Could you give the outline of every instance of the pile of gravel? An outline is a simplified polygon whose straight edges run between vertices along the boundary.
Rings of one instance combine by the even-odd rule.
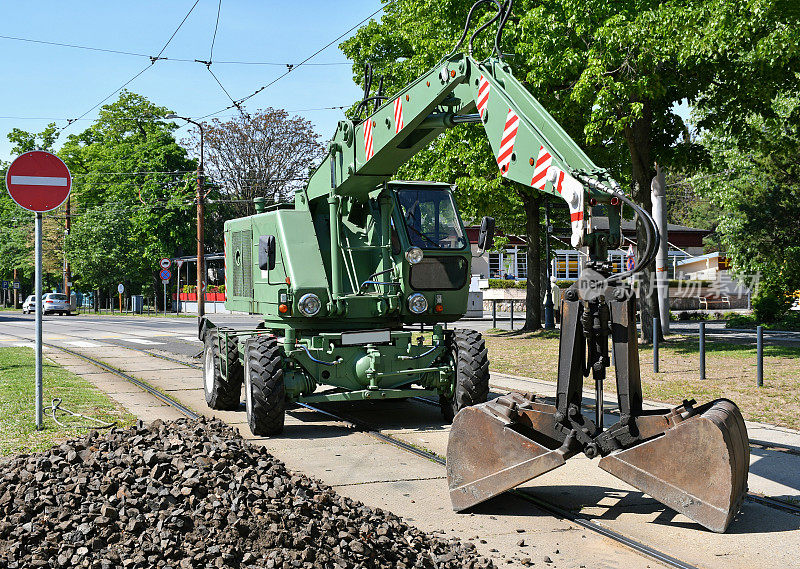
[[[477,555],[474,544],[436,538],[402,522],[397,516],[341,496],[323,484],[290,471],[263,448],[246,443],[236,431],[219,421],[201,420],[139,425],[70,441],[43,453],[18,456],[0,465],[0,568],[57,567],[122,568],[333,568],[356,567],[417,568],[494,568],[492,561]]]

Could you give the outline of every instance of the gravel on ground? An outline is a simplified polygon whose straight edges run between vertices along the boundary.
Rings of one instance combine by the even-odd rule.
[[[167,423],[157,421],[102,433],[93,431],[83,438],[73,439],[42,453],[15,456],[0,464],[0,568],[56,567],[113,568],[248,568],[260,569],[283,568],[331,569],[357,567],[418,568],[495,568],[492,560],[479,556],[473,543],[435,537],[409,525],[391,513],[342,497],[320,482],[289,470],[262,447],[245,442],[236,430],[217,420],[181,420]]]

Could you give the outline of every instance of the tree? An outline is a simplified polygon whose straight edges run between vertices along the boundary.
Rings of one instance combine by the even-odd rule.
[[[215,119],[208,125],[204,125],[205,170],[218,185],[225,199],[241,201],[231,208],[234,215],[249,215],[254,212],[252,200],[257,197],[265,197],[268,204],[288,200],[308,177],[309,170],[324,154],[324,147],[320,144],[319,137],[310,122],[298,116],[290,118],[287,112],[281,109],[266,108],[247,115],[243,114],[225,122]],[[193,149],[199,155],[199,144],[193,144]]]
[[[11,279],[17,270],[17,279],[24,283],[29,282],[33,279],[34,265],[34,214],[20,207],[10,198],[5,186],[5,174],[10,164],[0,163],[0,274],[5,281]],[[6,135],[12,145],[11,154],[16,156],[26,152],[39,149],[51,151],[56,138],[56,125],[52,122],[41,133],[30,133],[16,128]],[[63,238],[63,228],[60,232],[53,227],[53,220],[47,217],[43,229],[43,241],[54,247],[45,248],[45,257],[43,264],[43,281],[46,287],[49,281],[55,282],[61,273],[60,267],[53,271],[57,259],[63,258],[62,242]]]
[[[712,158],[710,170],[695,182],[701,195],[721,210],[717,230],[735,272],[743,280],[758,287],[753,304],[758,320],[771,321],[776,319],[789,307],[788,294],[800,289],[800,212],[800,98],[794,88],[791,95],[777,96],[768,112],[753,112],[741,132],[744,136],[727,134],[723,125],[702,138]]]
[[[761,104],[786,85],[784,74],[800,69],[796,25],[780,0],[759,0],[745,4],[737,0],[688,0],[680,3],[660,0],[524,0],[516,3],[513,16],[508,20],[501,48],[515,51],[508,58],[518,78],[598,164],[610,170],[629,190],[638,203],[650,211],[650,184],[657,162],[672,169],[704,163],[703,147],[693,142],[675,104],[682,101],[714,107],[710,117],[727,113],[745,115],[755,99]],[[435,64],[455,44],[472,1],[409,0],[387,6],[380,23],[372,22],[341,45],[344,52],[354,60],[355,79],[360,82],[363,65],[368,60],[386,77],[390,93]],[[490,187],[498,188],[497,201],[508,197],[493,180],[499,177],[495,166],[486,158],[487,144],[466,150],[454,141],[467,136],[454,129],[438,139],[429,150],[445,171],[451,163],[474,162],[480,172],[466,186],[482,193]],[[643,274],[640,291],[643,340],[652,338],[652,317],[658,311],[651,265]],[[478,44],[482,56],[493,37],[487,33]],[[751,89],[742,89],[741,85],[758,85]],[[432,160],[421,156],[416,159],[423,162]],[[638,238],[643,242],[641,223]]]
[[[195,189],[193,172],[197,165],[177,143],[172,133],[176,126],[161,119],[169,112],[139,95],[124,90],[116,102],[102,107],[98,119],[84,131],[67,139],[60,153],[73,174],[73,228],[66,241],[67,255],[75,270],[75,280],[85,288],[113,289],[116,283],[123,282],[133,294],[147,289],[159,299],[158,260],[162,257],[173,257],[194,249],[195,235],[194,199]]]

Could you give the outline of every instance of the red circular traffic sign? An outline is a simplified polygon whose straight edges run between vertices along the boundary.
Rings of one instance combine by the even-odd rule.
[[[52,153],[38,150],[24,153],[14,160],[6,173],[6,187],[12,199],[20,206],[30,211],[41,212],[53,210],[63,203],[69,195],[71,188],[71,176],[69,170],[62,160]]]

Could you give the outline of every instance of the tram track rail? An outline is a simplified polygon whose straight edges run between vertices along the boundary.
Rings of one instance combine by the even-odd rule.
[[[509,491],[509,494],[527,502],[554,517],[567,520],[585,529],[603,536],[636,551],[644,556],[676,569],[697,569],[697,567],[605,526],[582,514],[565,509],[519,489]],[[382,442],[396,447],[442,466],[446,466],[446,458],[431,451],[416,446],[391,435],[381,432],[380,428],[359,419],[315,405],[299,402],[299,406],[328,417],[336,421],[348,424],[351,428],[368,435]],[[133,384],[150,394],[160,401],[174,408],[189,418],[198,419],[200,414],[145,382],[136,378],[125,372],[75,350],[47,342],[42,343],[48,347],[59,350],[88,362]],[[745,499],[762,505],[796,515],[800,515],[800,505],[750,492]],[[123,346],[127,349],[190,368],[202,370],[200,365],[143,348]],[[439,406],[438,402],[422,397],[414,397],[413,400],[431,406]],[[29,341],[27,338],[4,332],[6,335]],[[757,441],[756,446],[762,446],[761,441]]]

